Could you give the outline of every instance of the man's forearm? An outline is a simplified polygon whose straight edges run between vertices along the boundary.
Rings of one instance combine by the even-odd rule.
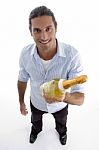
[[[19,103],[22,104],[24,103],[24,97],[27,85],[27,82],[18,81],[17,84],[19,97]]]
[[[82,105],[84,101],[84,93],[74,92],[76,93],[69,93],[67,92],[63,101],[69,104],[76,105]]]

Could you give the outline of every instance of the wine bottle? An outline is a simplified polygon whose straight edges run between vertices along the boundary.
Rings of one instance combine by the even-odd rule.
[[[51,97],[56,97],[57,99],[57,97],[61,99],[63,98],[66,91],[66,89],[67,89],[75,85],[80,84],[81,84],[87,81],[87,75],[83,75],[79,76],[69,80],[61,79],[55,79],[45,83],[40,86],[40,89],[43,96],[43,91],[49,95]]]

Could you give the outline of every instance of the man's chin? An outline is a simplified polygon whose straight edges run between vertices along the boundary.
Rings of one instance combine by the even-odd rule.
[[[39,47],[42,51],[46,51],[44,52],[50,51],[50,48],[48,43],[47,45],[43,45]]]

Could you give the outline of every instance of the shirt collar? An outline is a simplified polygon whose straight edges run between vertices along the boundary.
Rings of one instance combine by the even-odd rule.
[[[64,44],[60,42],[57,42],[58,46],[57,47],[58,56],[62,57],[66,57],[65,48],[64,49]]]
[[[62,57],[66,57],[65,48],[64,49],[64,44],[60,42],[59,43],[57,39],[57,52],[58,56]],[[34,43],[32,48],[31,55],[35,55],[33,54],[37,53],[37,51],[36,44]]]
[[[35,51],[37,51],[36,48],[36,44],[34,43],[31,51],[31,55],[34,55]]]

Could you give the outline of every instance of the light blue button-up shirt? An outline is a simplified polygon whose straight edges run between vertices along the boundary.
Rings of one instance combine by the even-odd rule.
[[[64,43],[58,42],[57,51],[56,55],[52,58],[48,66],[46,72],[44,66],[37,52],[36,45],[34,44],[29,45],[23,48],[23,50],[22,50],[19,63],[20,67],[18,79],[19,81],[28,82],[29,78],[30,80],[30,91],[31,101],[34,106],[35,107],[40,110],[52,113],[56,112],[64,108],[67,104],[63,102],[54,103],[50,104],[46,103],[45,99],[42,96],[40,90],[40,85],[41,85],[45,82],[58,78],[59,79],[71,79],[82,74],[83,70],[79,53],[75,48],[71,46]],[[71,88],[71,92],[82,92],[83,94],[84,90],[83,85],[76,85]]]

